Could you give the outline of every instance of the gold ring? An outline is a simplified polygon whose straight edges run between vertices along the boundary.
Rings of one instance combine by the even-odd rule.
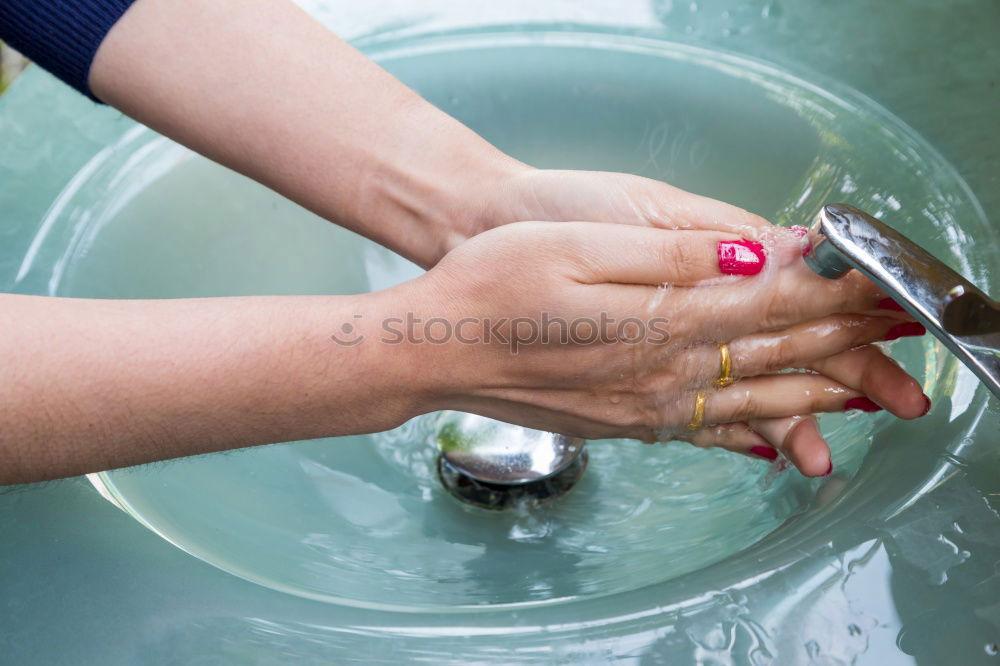
[[[706,391],[700,391],[696,394],[694,409],[691,421],[686,426],[689,431],[694,431],[701,428],[703,422],[707,395]]]
[[[732,362],[729,348],[726,343],[719,344],[720,358],[720,374],[719,379],[715,380],[714,385],[720,388],[724,388],[730,386],[735,382],[735,378],[731,374],[731,370]]]

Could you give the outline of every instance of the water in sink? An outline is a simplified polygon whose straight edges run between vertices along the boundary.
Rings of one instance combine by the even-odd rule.
[[[838,473],[830,480],[811,481],[756,461],[681,444],[647,447],[628,441],[593,442],[587,475],[569,495],[548,506],[498,514],[461,505],[438,485],[433,468],[436,415],[423,416],[392,432],[257,448],[101,474],[97,482],[135,516],[175,544],[234,574],[299,595],[350,604],[407,610],[550,604],[626,592],[675,579],[714,563],[739,561],[743,550],[817,503],[817,491],[839,488],[860,465],[870,440],[893,419],[883,415],[824,417]],[[783,224],[804,223],[823,203],[840,199],[881,216],[976,280],[983,269],[960,252],[969,223],[983,219],[974,202],[945,162],[894,121],[860,97],[837,98],[772,68],[690,48],[636,39],[566,33],[544,37],[514,34],[442,37],[382,49],[381,62],[431,100],[515,156],[536,166],[631,171],[744,206]],[[52,209],[21,270],[22,280],[42,280],[55,295],[124,298],[303,293],[352,293],[381,288],[417,274],[417,269],[400,258],[139,127],[82,172]],[[909,371],[925,381],[927,394],[954,389],[957,369],[933,344],[907,340],[895,347]]]

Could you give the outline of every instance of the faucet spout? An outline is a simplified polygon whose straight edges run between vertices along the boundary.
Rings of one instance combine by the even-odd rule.
[[[854,207],[844,204],[830,204],[823,207],[809,232],[810,248],[805,257],[806,264],[819,275],[832,279],[841,277],[853,268],[868,276],[889,296],[920,322],[984,383],[995,396],[1000,397],[1000,304],[918,245],[881,221]]]

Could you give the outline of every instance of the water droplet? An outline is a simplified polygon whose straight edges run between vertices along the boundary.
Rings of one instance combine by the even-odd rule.
[[[997,656],[1000,652],[1000,646],[996,643],[987,643],[985,646],[985,653],[990,656]]]
[[[887,256],[881,259],[882,266],[892,275],[898,278],[905,274],[906,269],[897,257]]]

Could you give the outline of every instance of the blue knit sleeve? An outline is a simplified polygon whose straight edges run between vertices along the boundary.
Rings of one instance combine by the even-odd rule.
[[[110,29],[135,0],[0,0],[0,39],[74,88],[96,101],[88,85],[90,66],[100,44]]]

